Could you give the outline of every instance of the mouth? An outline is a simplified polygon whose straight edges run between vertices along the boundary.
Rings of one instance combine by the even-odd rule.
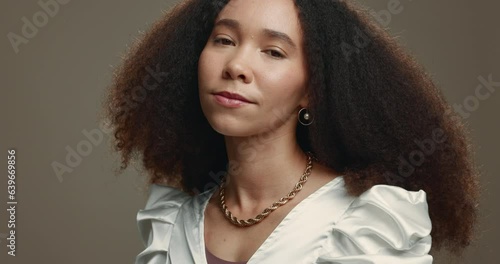
[[[256,104],[243,96],[235,93],[231,93],[226,91],[224,91],[222,92],[213,93],[216,102],[225,107],[230,108],[235,108],[251,104]]]
[[[221,91],[223,92],[218,92],[213,94],[215,95],[226,98],[231,100],[235,100],[244,102],[249,103],[253,103],[253,102],[243,96],[236,93],[232,93],[225,91]]]

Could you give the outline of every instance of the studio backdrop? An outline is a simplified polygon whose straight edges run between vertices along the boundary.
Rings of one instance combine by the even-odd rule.
[[[119,165],[119,156],[112,151],[112,134],[102,115],[102,106],[115,69],[131,44],[177,1],[170,0],[130,1],[109,0],[105,1],[90,0],[84,1],[60,0],[19,1],[5,0],[0,3],[1,22],[0,61],[1,90],[0,101],[0,169],[0,263],[69,263],[73,264],[100,263],[133,263],[137,254],[144,249],[137,229],[136,212],[145,206],[146,192],[145,175],[140,170],[140,164],[135,164],[118,177],[114,174]],[[500,164],[498,157],[500,146],[500,34],[497,21],[500,3],[496,1],[432,0],[389,0],[367,1],[360,1],[372,14],[427,70],[448,100],[460,114],[469,129],[476,150],[475,155],[481,171],[481,200],[477,242],[470,246],[461,260],[464,263],[498,263],[497,239],[500,235],[496,224],[500,221],[500,210],[496,202],[500,197]],[[457,263],[459,261],[443,254],[436,254],[434,263]]]

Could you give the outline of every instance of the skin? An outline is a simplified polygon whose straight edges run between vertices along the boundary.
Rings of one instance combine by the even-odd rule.
[[[215,27],[200,57],[198,69],[200,102],[203,112],[213,129],[224,135],[230,167],[226,190],[226,203],[230,211],[241,220],[254,217],[290,191],[303,173],[306,165],[306,156],[297,144],[295,131],[298,111],[303,107],[307,108],[309,102],[306,96],[306,89],[308,80],[306,59],[303,50],[303,38],[296,8],[292,0],[231,0],[215,20]],[[220,210],[218,192],[214,194],[205,211],[205,242],[207,247],[214,255],[229,261],[247,261],[287,214],[302,200],[338,175],[335,171],[314,162],[312,172],[307,182],[294,199],[271,214],[262,222],[251,227],[237,228],[226,220]],[[216,102],[213,93],[226,91],[241,94],[253,103],[237,108],[227,108]],[[280,38],[269,36],[264,29],[280,32],[282,36],[288,36],[290,43]]]

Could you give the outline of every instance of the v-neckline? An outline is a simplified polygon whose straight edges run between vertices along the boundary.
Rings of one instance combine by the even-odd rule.
[[[343,180],[343,175],[339,175],[322,186],[310,194],[305,198],[293,207],[288,213],[273,230],[270,234],[261,245],[257,249],[246,263],[250,264],[264,251],[265,247],[283,228],[292,216],[296,214],[299,210],[312,200],[323,193],[327,190],[332,186],[336,185],[342,178]],[[204,223],[205,217],[205,213],[208,203],[214,194],[218,187],[216,186],[206,192],[206,197],[201,207],[201,216],[200,220],[198,224],[199,235],[200,247],[200,251],[202,254],[203,264],[208,264],[205,252],[206,245],[205,244]]]

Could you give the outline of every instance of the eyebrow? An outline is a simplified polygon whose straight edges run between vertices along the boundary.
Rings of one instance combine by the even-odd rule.
[[[291,46],[292,48],[296,48],[296,45],[288,35],[282,32],[277,31],[265,28],[263,31],[266,36],[270,38],[278,39],[283,41],[287,44]],[[239,22],[235,20],[231,19],[220,19],[222,20],[218,20],[215,24],[214,27],[219,26],[225,26],[232,29],[239,30],[241,26]]]

